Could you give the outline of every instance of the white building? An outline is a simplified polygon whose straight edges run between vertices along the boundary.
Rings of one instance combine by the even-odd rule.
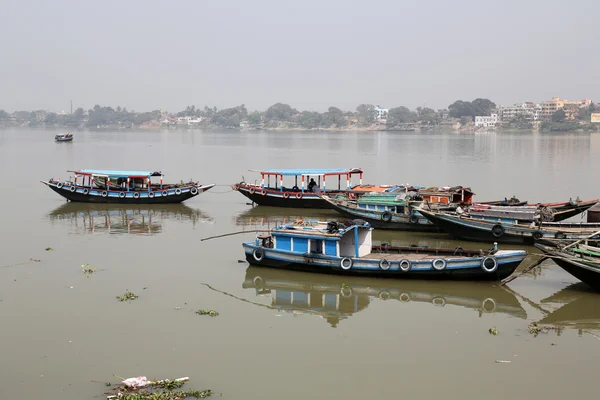
[[[380,106],[376,106],[374,109],[375,117],[376,120],[386,120],[387,118],[388,113],[389,109],[385,108],[380,108]]]
[[[189,125],[187,126],[197,125],[201,123],[202,119],[201,117],[194,117],[186,116],[184,117],[178,117],[177,120],[177,125]]]
[[[492,114],[489,116],[476,116],[475,119],[475,127],[482,127],[486,128],[491,127],[495,127],[498,122],[498,114]]]
[[[541,105],[529,102],[517,104],[510,106],[504,106],[500,107],[499,113],[501,121],[506,122],[514,120],[518,118],[523,118],[528,121],[537,121],[540,117],[542,109]]]

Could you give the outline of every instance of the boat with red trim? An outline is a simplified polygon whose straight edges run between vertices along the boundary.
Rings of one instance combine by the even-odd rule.
[[[239,192],[258,205],[280,207],[303,208],[332,208],[329,204],[318,196],[323,193],[331,195],[348,193],[354,188],[362,184],[363,171],[359,168],[348,168],[346,169],[283,169],[249,170],[261,174],[260,183],[248,183],[243,181],[232,186],[233,189]],[[359,185],[352,186],[352,178],[359,175]],[[290,188],[289,179],[294,179]],[[284,178],[286,178],[288,186],[284,185]]]
[[[173,184],[163,184],[163,173],[159,171],[125,171],[84,169],[82,170],[69,170],[76,175],[65,182],[51,178],[47,181],[41,180],[40,182],[46,185],[51,189],[68,200],[76,202],[99,203],[139,204],[156,204],[179,203],[206,191],[212,188],[215,184],[202,185],[197,182],[192,182]]]

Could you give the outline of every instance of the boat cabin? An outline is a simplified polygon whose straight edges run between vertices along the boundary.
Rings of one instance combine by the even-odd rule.
[[[313,192],[342,191],[352,189],[352,177],[359,174],[359,184],[362,184],[363,171],[359,168],[351,168],[349,169],[279,169],[257,170],[251,170],[249,171],[261,173],[261,189],[269,189],[282,191]],[[313,180],[317,184],[313,187],[310,180]],[[286,186],[284,186],[284,176],[286,181]],[[293,179],[292,184],[289,182]]]
[[[108,190],[139,191],[144,191],[159,190],[163,189],[163,179],[164,175],[160,172],[144,171],[124,171],[102,170],[93,170],[86,169],[82,170],[73,170],[67,171],[75,173],[74,183],[78,186],[93,188],[102,188]]]
[[[435,187],[420,189],[419,194],[424,200],[430,203],[457,204],[461,203],[472,204],[474,193],[469,187],[455,186],[453,187]]]
[[[335,257],[353,257],[358,258],[370,254],[372,249],[372,232],[373,228],[369,225],[352,225],[348,227],[336,222],[325,222],[304,221],[280,226],[271,231],[269,235],[256,237],[256,245],[286,252],[305,254],[316,254]]]

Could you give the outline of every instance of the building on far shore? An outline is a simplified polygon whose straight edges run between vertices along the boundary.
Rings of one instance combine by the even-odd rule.
[[[388,115],[389,109],[385,108],[381,108],[379,105],[374,108],[375,115],[375,119],[381,121],[386,120]]]
[[[488,128],[496,127],[496,126],[498,122],[498,114],[492,114],[489,116],[476,116],[475,119],[475,127]]]
[[[579,101],[571,101],[562,99],[559,97],[553,97],[552,100],[542,102],[541,106],[542,108],[540,114],[541,119],[549,120],[556,111],[561,110],[565,111],[566,119],[569,120],[574,120],[577,116],[580,108],[585,106],[589,106],[593,101],[586,99]]]
[[[532,102],[526,102],[522,103],[518,103],[510,106],[501,106],[499,110],[499,120],[503,122],[508,122],[520,119],[527,121],[536,121],[540,119],[540,114],[542,110],[542,106],[539,104],[535,104]]]

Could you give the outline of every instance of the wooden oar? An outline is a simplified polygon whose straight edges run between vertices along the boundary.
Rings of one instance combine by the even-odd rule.
[[[219,235],[209,237],[200,239],[200,241],[210,240],[211,239],[224,237],[229,236],[246,233],[265,232],[271,232],[271,230],[243,230],[245,231],[241,231],[230,233]]]
[[[502,286],[523,275],[539,265],[548,258],[550,258],[544,255],[541,259],[532,264],[524,269],[521,273],[517,275],[513,275],[506,278],[500,282],[500,286]]]

